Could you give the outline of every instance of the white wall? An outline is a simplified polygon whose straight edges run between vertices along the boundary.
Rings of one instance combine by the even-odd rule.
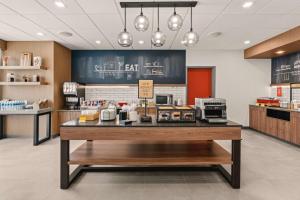
[[[216,66],[216,97],[225,98],[227,102],[228,119],[238,122],[248,127],[249,122],[249,114],[248,110],[249,104],[255,103],[257,97],[268,96],[270,95],[271,71],[271,59],[253,60],[245,60],[243,57],[243,51],[213,50],[201,50],[197,51],[191,50],[187,50],[187,66]]]

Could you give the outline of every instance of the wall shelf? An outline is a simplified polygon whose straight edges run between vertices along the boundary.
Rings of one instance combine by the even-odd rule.
[[[47,83],[45,82],[0,82],[0,86],[34,86],[43,85],[47,85]]]
[[[144,68],[164,68],[166,66],[144,66]]]
[[[289,83],[280,83],[276,84],[270,84],[271,87],[279,87],[286,86],[290,87],[291,84]]]
[[[281,86],[289,87],[293,89],[297,89],[300,88],[300,83],[282,83],[278,84],[270,84],[271,87],[283,87]]]
[[[299,89],[300,87],[300,83],[296,83],[298,84],[291,84],[291,88],[295,89]]]
[[[164,76],[166,74],[143,74],[146,76]]]
[[[44,70],[45,70],[47,69],[43,66],[38,67],[34,66],[0,66],[0,70],[41,70],[39,69]]]

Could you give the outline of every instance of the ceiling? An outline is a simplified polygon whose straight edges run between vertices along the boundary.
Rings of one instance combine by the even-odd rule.
[[[56,41],[71,49],[124,49],[117,44],[117,35],[122,31],[124,22],[123,11],[120,7],[119,0],[63,0],[67,8],[59,8],[55,6],[53,0],[0,0],[0,38],[9,41],[29,41],[52,40]],[[288,30],[296,26],[300,25],[300,0],[252,0],[254,3],[252,7],[247,9],[241,7],[245,0],[199,0],[197,5],[193,11],[193,23],[194,31],[198,32],[200,36],[199,42],[193,49],[244,49],[266,39]],[[127,8],[127,30],[133,34],[134,42],[132,49],[185,49],[181,42],[183,36],[189,29],[190,24],[189,19],[189,8],[178,8],[176,12],[184,18],[184,26],[177,32],[169,31],[167,27],[167,19],[172,13],[173,8],[160,8],[160,28],[167,36],[166,44],[160,48],[152,47],[150,42],[151,38],[151,33],[157,28],[156,17],[156,9],[152,8],[144,8],[144,14],[150,19],[150,26],[147,32],[139,32],[134,29],[133,20],[139,13],[139,8]],[[60,31],[67,31],[73,33],[73,37],[64,37],[58,34]],[[207,35],[212,32],[222,32],[222,35],[216,38]],[[250,40],[251,44],[245,45],[244,40]],[[36,34],[39,32],[44,33],[43,37]],[[145,44],[139,44],[138,40],[143,40]],[[100,40],[102,44],[97,44],[95,40]]]

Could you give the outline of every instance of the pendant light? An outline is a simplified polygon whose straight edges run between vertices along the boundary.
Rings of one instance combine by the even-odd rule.
[[[191,47],[198,43],[199,39],[199,37],[197,33],[193,31],[192,22],[192,6],[191,8],[191,14],[190,12],[191,16],[191,24],[190,31],[185,34],[182,42],[185,46],[190,47]]]
[[[168,22],[168,28],[172,31],[176,31],[180,29],[182,27],[183,21],[182,17],[176,13],[176,9],[174,6],[174,13],[169,17]]]
[[[141,5],[141,10],[140,15],[137,16],[134,21],[134,25],[137,31],[141,31],[143,32],[147,30],[149,26],[149,21],[147,17],[143,15],[142,7]]]
[[[125,13],[124,11],[125,15],[125,18],[124,31],[119,34],[118,37],[118,42],[120,46],[125,47],[129,47],[131,46],[133,42],[133,38],[131,34],[128,31],[127,33],[126,24],[126,4],[124,9]]]
[[[163,46],[166,40],[166,35],[162,32],[160,31],[159,26],[159,4],[157,8],[158,14],[158,24],[157,31],[152,34],[152,38],[151,40],[152,44],[156,47],[160,47]]]

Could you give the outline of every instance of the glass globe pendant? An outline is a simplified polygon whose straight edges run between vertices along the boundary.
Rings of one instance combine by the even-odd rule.
[[[199,35],[195,32],[193,31],[192,24],[192,6],[191,8],[191,26],[190,31],[185,34],[183,39],[182,44],[183,44],[187,47],[191,47],[197,44],[199,40]]]
[[[182,27],[183,21],[182,17],[176,13],[175,8],[174,9],[174,13],[169,17],[168,22],[168,28],[172,31],[176,31],[180,29]]]
[[[141,6],[141,11],[140,15],[137,16],[134,21],[134,25],[136,29],[136,30],[141,31],[143,32],[147,30],[149,26],[149,21],[147,17],[143,15],[142,8]]]
[[[123,47],[129,47],[131,46],[133,42],[133,38],[131,34],[128,31],[127,33],[126,24],[126,5],[125,7],[125,22],[124,31],[119,34],[118,37],[118,44]]]
[[[152,34],[152,38],[151,40],[152,44],[156,47],[160,47],[163,46],[166,40],[166,35],[162,32],[161,32],[158,27],[157,31]]]
[[[128,32],[127,31],[125,28],[124,31],[119,34],[118,37],[118,42],[120,46],[125,47],[129,47],[131,46],[133,42],[133,38],[131,34]]]
[[[185,46],[190,47],[191,47],[198,43],[199,39],[199,38],[198,34],[191,29],[191,30],[184,35],[183,42],[182,42]]]
[[[158,47],[160,47],[164,45],[166,40],[166,35],[162,32],[160,31],[159,26],[159,5],[158,8],[158,26],[157,31],[152,34],[151,42],[153,46]]]

